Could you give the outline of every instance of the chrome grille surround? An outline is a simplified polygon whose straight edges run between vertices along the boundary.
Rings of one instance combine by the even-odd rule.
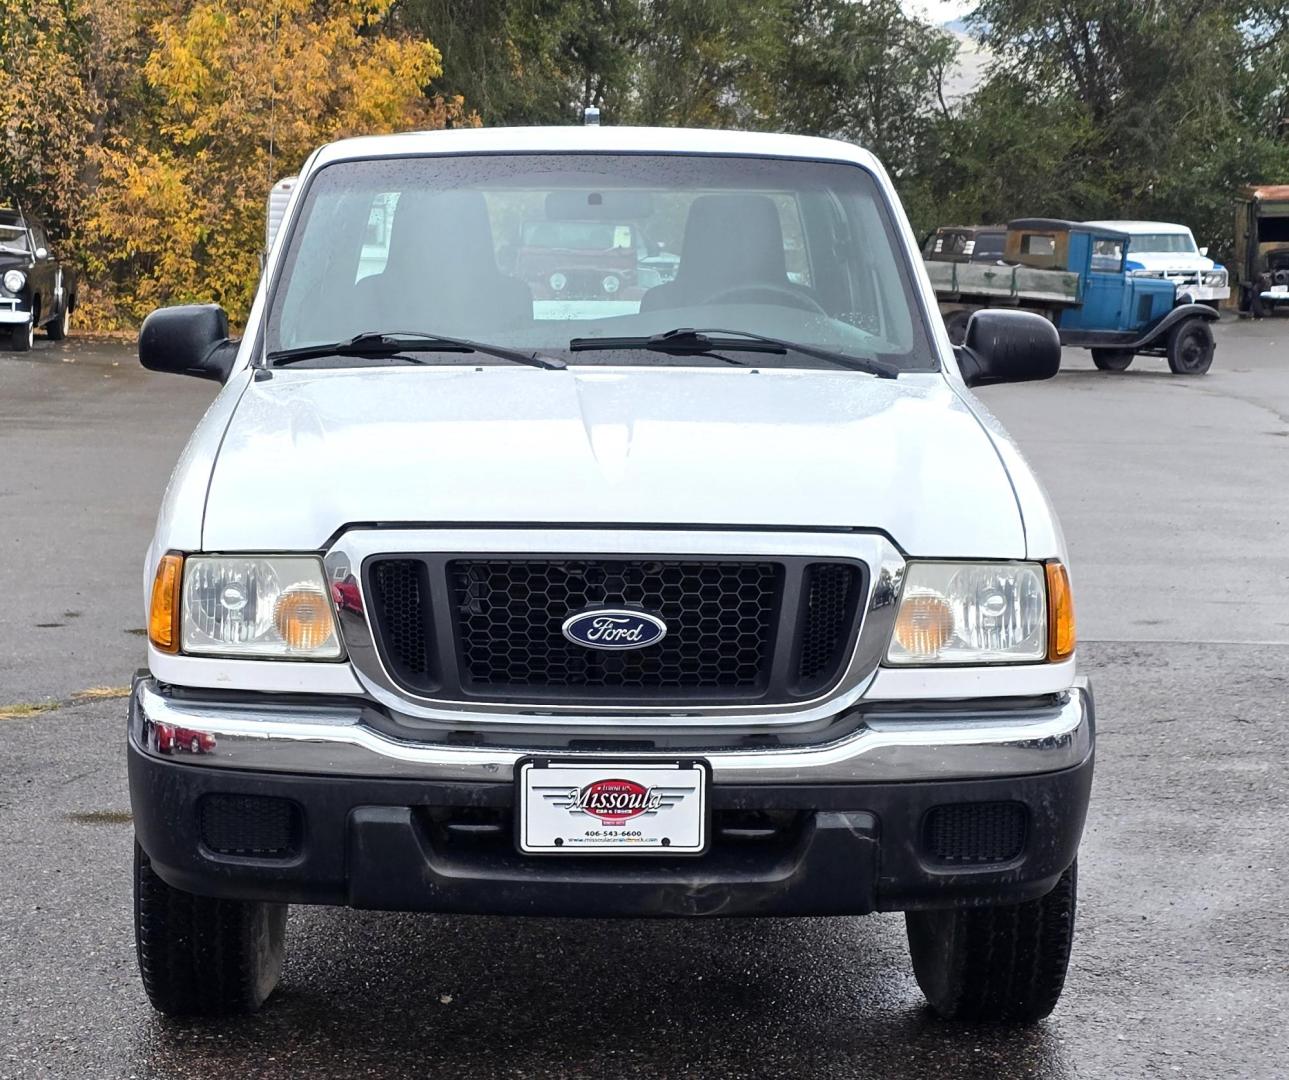
[[[701,531],[606,526],[594,528],[355,528],[341,534],[324,554],[328,581],[361,586],[363,563],[374,556],[395,558],[409,552],[486,553],[500,557],[556,557],[570,551],[621,557],[650,556],[751,559],[785,556],[862,561],[868,568],[862,621],[856,645],[837,683],[814,698],[771,705],[701,703],[678,705],[555,704],[539,700],[492,702],[455,700],[417,695],[398,685],[385,668],[375,644],[365,595],[361,605],[347,605],[338,612],[343,639],[357,678],[373,699],[402,716],[442,723],[547,726],[593,726],[611,720],[614,726],[729,726],[743,729],[812,723],[833,716],[858,700],[874,675],[888,644],[906,561],[886,536],[877,533],[822,531],[796,532],[747,530]]]

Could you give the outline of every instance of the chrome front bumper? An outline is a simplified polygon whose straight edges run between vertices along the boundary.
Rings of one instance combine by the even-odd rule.
[[[846,737],[815,746],[716,750],[696,754],[675,751],[631,752],[631,758],[701,756],[710,762],[716,785],[894,782],[1034,775],[1070,768],[1086,761],[1094,743],[1094,706],[1087,680],[1079,679],[1066,695],[1054,703],[1025,709],[946,702],[930,712],[924,706],[901,711],[888,706],[870,715]],[[131,703],[130,738],[143,754],[179,764],[270,773],[435,781],[503,782],[511,780],[516,763],[535,751],[522,745],[489,748],[394,739],[364,723],[362,710],[353,704],[334,707],[187,700],[162,693],[152,679],[138,680]],[[606,757],[610,751],[560,753],[561,757]]]
[[[1196,302],[1221,301],[1228,299],[1230,295],[1230,289],[1228,285],[1194,285],[1182,286],[1178,285],[1178,294],[1184,292],[1190,295]]]

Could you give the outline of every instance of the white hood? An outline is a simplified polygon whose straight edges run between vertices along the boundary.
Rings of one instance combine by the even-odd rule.
[[[921,374],[888,381],[848,372],[646,367],[557,371],[487,365],[481,368],[381,368],[276,372],[270,380],[250,381],[229,423],[212,472],[201,541],[205,551],[321,549],[346,524],[583,523],[855,528],[883,530],[910,555],[1023,558],[1026,538],[1012,485],[985,430],[941,375]]]
[[[1127,258],[1128,264],[1137,264],[1143,269],[1152,271],[1189,273],[1196,271],[1206,271],[1214,269],[1216,265],[1212,260],[1197,253],[1175,252],[1147,252],[1132,250],[1130,246]]]

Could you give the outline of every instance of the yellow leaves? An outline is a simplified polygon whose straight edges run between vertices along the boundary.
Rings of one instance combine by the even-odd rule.
[[[442,74],[441,55],[432,43],[383,33],[394,0],[218,0],[189,0],[148,25],[151,46],[141,70],[151,98],[146,122],[121,127],[93,156],[101,177],[87,225],[103,267],[125,286],[122,308],[135,320],[156,304],[211,300],[223,303],[235,321],[243,319],[256,286],[265,197],[272,181],[293,171],[316,146],[337,136],[464,123],[461,100],[426,99],[425,87]]]

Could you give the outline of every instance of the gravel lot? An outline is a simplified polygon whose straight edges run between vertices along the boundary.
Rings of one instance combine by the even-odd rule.
[[[824,1076],[925,1077],[1289,1077],[1283,1050],[1289,991],[1287,787],[1289,732],[1289,319],[1221,323],[1213,373],[1180,380],[1149,358],[1119,377],[1094,371],[1085,353],[1069,352],[1064,372],[1051,383],[993,388],[983,395],[1034,461],[1064,520],[1076,574],[1083,668],[1095,679],[1099,723],[1098,778],[1080,865],[1080,926],[1066,994],[1052,1019],[1028,1032],[941,1024],[926,1013],[907,964],[901,918],[632,923],[410,916],[294,908],[283,989],[261,1016],[232,1023],[173,1023],[150,1012],[136,974],[129,914],[129,807],[124,775],[124,701],[108,696],[142,663],[141,560],[169,468],[215,387],[139,371],[129,347],[78,340],[0,356],[0,981],[0,1077]]]

